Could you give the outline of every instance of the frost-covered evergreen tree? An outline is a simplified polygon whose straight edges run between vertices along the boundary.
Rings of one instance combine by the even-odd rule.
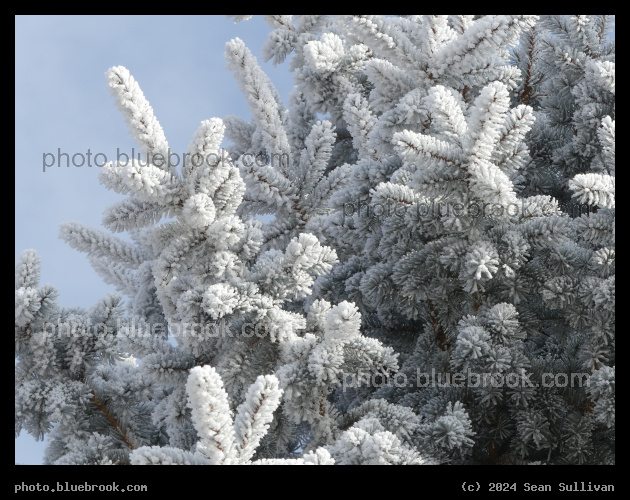
[[[282,392],[277,378],[273,375],[261,376],[249,388],[245,400],[238,408],[233,420],[229,402],[220,377],[212,367],[204,366],[191,369],[186,388],[195,427],[200,438],[194,450],[189,451],[168,447],[141,447],[132,453],[132,465],[332,465],[336,463],[358,465],[392,465],[397,464],[420,465],[425,462],[415,451],[390,432],[384,429],[377,419],[364,419],[342,434],[331,446],[318,448],[298,458],[278,458],[251,460],[261,439],[266,433],[273,418],[273,413],[280,403]],[[338,336],[342,333],[343,328],[336,331]]]
[[[523,78],[514,98],[516,102],[533,106],[538,118],[532,132],[531,150],[533,159],[522,171],[530,194],[553,194],[561,203],[570,204],[571,192],[566,188],[575,175],[590,173],[614,175],[614,157],[609,157],[614,145],[615,95],[615,40],[610,38],[614,16],[604,15],[578,16],[543,16],[535,28],[524,33],[519,46],[512,55],[513,62],[521,71]],[[578,214],[580,208],[573,208]]]
[[[221,464],[606,464],[614,463],[615,336],[614,331],[614,41],[610,42],[611,16],[265,16],[272,30],[263,48],[263,58],[282,64],[289,56],[295,82],[288,109],[250,51],[239,38],[226,43],[225,57],[252,110],[251,124],[236,116],[204,121],[196,132],[180,170],[169,165],[167,140],[138,84],[124,67],[108,70],[108,84],[146,160],[104,166],[100,179],[107,187],[128,197],[106,211],[103,222],[110,231],[129,231],[131,243],[75,222],[62,225],[61,237],[86,254],[99,274],[128,299],[126,312],[112,296],[92,312],[59,312],[50,289],[38,286],[32,253],[26,253],[16,267],[16,354],[19,358],[17,424],[41,434],[56,423],[50,463]],[[43,320],[102,322],[104,306],[117,321],[105,344],[98,333],[80,347],[37,339]],[[52,391],[78,381],[82,391],[65,397],[84,425],[69,424]],[[82,358],[81,373],[66,365],[69,351]],[[261,213],[274,215],[265,225],[253,217]],[[131,376],[124,398],[114,398]],[[232,144],[221,150],[224,135]]]
[[[141,446],[165,444],[188,453],[199,439],[187,400],[185,384],[191,369],[212,364],[221,375],[233,406],[245,398],[249,387],[266,374],[278,372],[282,386],[291,387],[293,398],[285,397],[260,448],[252,444],[250,456],[256,451],[260,458],[290,456],[313,440],[326,444],[333,436],[335,409],[326,398],[338,385],[342,370],[390,370],[397,367],[396,355],[373,340],[362,337],[358,331],[359,315],[351,304],[343,303],[332,309],[327,302],[311,308],[308,317],[290,304],[310,294],[315,277],[329,270],[337,259],[334,251],[319,244],[315,236],[301,232],[277,248],[264,248],[260,221],[236,214],[243,197],[244,185],[239,172],[219,146],[223,138],[223,123],[217,119],[204,121],[196,133],[180,171],[168,164],[169,151],[161,128],[137,83],[124,67],[114,67],[107,72],[108,85],[146,159],[105,165],[100,180],[110,189],[129,196],[106,211],[103,224],[112,231],[129,231],[132,243],[76,222],[62,224],[60,236],[76,249],[86,252],[95,270],[129,299],[127,317],[105,333],[113,356],[133,355],[138,361],[137,372],[144,385],[127,405],[151,405],[149,429],[163,438],[159,441],[126,442],[126,453]],[[45,292],[32,290],[16,297],[16,326],[24,327],[17,317],[37,308],[30,303]],[[66,439],[68,431],[59,426],[55,429]]]
[[[157,444],[164,442],[151,417],[161,393],[150,390],[150,382],[138,369],[133,357],[119,352],[116,346],[116,337],[124,322],[121,297],[113,294],[105,297],[88,310],[81,308],[62,308],[57,303],[57,291],[52,285],[40,285],[41,260],[34,250],[26,250],[21,255],[16,266],[15,279],[15,309],[16,401],[15,414],[16,436],[23,429],[38,439],[51,434],[44,461],[48,464],[129,464],[129,451],[137,446]]]
[[[315,285],[315,297],[334,301],[353,300],[362,312],[364,333],[393,347],[401,355],[402,371],[411,386],[358,391],[348,410],[365,398],[411,408],[424,426],[413,433],[418,449],[429,445],[436,459],[456,463],[611,463],[614,455],[614,43],[607,40],[611,16],[410,16],[402,17],[359,16],[268,18],[273,30],[264,49],[267,57],[279,62],[294,51],[291,67],[296,73],[296,95],[304,96],[306,110],[329,118],[338,130],[335,148],[346,153],[330,156],[327,173],[344,177],[330,197],[329,210],[306,225],[336,250],[341,262]],[[515,374],[517,387],[421,387],[416,374],[434,371],[444,377],[462,373]],[[589,387],[528,387],[527,381],[540,384],[545,373],[552,377],[584,373]],[[567,205],[570,198],[589,207],[588,213],[576,218]]]

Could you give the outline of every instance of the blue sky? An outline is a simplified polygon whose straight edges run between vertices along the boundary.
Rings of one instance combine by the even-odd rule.
[[[90,267],[85,255],[74,250],[57,237],[60,222],[76,220],[101,229],[102,210],[122,198],[98,184],[98,167],[53,167],[42,172],[43,153],[86,153],[88,147],[93,155],[100,152],[114,159],[117,150],[130,151],[135,145],[106,87],[104,72],[113,65],[125,65],[139,83],[163,128],[172,151],[184,152],[201,120],[233,114],[248,119],[250,115],[244,98],[225,64],[223,54],[225,42],[237,36],[247,44],[277,87],[286,104],[293,83],[286,62],[276,67],[261,62],[261,48],[270,29],[260,16],[237,25],[224,16],[16,16],[15,21],[15,158],[15,259],[24,249],[35,248],[42,259],[42,283],[51,283],[59,289],[61,306],[89,306],[113,288],[103,282]],[[44,445],[23,432],[15,441],[15,461],[24,464],[38,464],[42,461]]]

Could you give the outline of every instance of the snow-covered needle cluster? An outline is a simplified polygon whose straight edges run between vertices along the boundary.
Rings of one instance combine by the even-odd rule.
[[[16,433],[24,429],[38,438],[50,433],[46,464],[614,464],[615,398],[615,47],[612,16],[264,16],[272,30],[262,49],[264,59],[287,65],[296,82],[287,107],[249,49],[238,37],[226,43],[225,58],[249,104],[251,121],[232,116],[202,121],[179,168],[167,164],[168,143],[148,101],[126,67],[109,69],[107,83],[145,160],[106,164],[100,173],[102,185],[126,197],[104,212],[104,232],[76,222],[62,224],[60,234],[73,248],[86,253],[97,273],[117,290],[90,309],[59,307],[55,287],[39,284],[40,262],[35,250],[24,251],[15,267]],[[110,234],[124,231],[132,238],[124,240]],[[255,216],[273,215],[266,224]]]

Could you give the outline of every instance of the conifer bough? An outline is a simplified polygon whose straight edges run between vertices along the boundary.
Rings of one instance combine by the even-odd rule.
[[[117,289],[89,309],[59,307],[55,287],[39,284],[40,261],[34,249],[23,252],[15,268],[16,435],[23,429],[37,438],[50,434],[44,462],[50,464],[303,464],[614,464],[615,422],[615,54],[612,16],[264,16],[272,31],[263,47],[264,59],[288,66],[296,81],[287,107],[249,49],[237,38],[227,43],[224,55],[250,107],[251,122],[233,116],[202,121],[180,169],[153,160],[169,151],[164,133],[138,83],[123,66],[107,71],[107,84],[147,162],[105,165],[99,177],[104,186],[127,197],[105,211],[102,224],[112,232],[129,231],[132,243],[74,221],[61,225],[60,237],[87,256],[100,277]],[[254,216],[274,215],[265,225]]]

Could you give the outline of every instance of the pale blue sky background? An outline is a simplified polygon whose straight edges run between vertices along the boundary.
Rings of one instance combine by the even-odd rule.
[[[261,17],[237,24],[223,16],[17,16],[15,22],[15,84],[16,88],[15,105],[15,259],[24,249],[35,248],[43,260],[42,283],[51,283],[59,289],[61,306],[89,306],[113,288],[103,282],[90,267],[85,255],[71,248],[57,237],[60,222],[77,220],[102,229],[101,218],[104,209],[123,197],[107,190],[98,183],[98,167],[53,167],[42,173],[43,153],[62,151],[71,153],[101,152],[114,159],[117,150],[130,151],[135,145],[107,89],[104,72],[113,65],[125,65],[139,83],[163,128],[172,151],[184,152],[201,120],[233,114],[248,119],[250,115],[245,100],[223,59],[224,43],[236,36],[243,39],[277,87],[286,104],[293,83],[287,62],[277,67],[261,62],[261,48],[270,29]],[[23,432],[15,442],[15,461],[24,464],[41,464],[44,445]]]

